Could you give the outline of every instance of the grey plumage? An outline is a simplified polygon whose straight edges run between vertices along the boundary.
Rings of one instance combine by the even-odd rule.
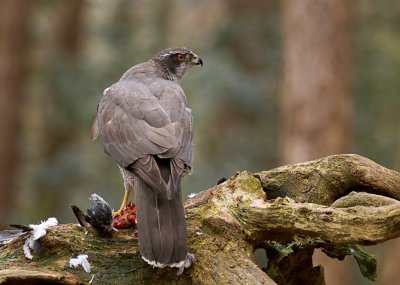
[[[17,238],[21,236],[28,235],[29,233],[29,231],[25,231],[20,229],[21,230],[8,230],[0,231],[0,246],[9,242],[12,240]]]
[[[112,225],[113,221],[112,212],[111,206],[101,197],[95,193],[90,196],[90,200],[94,201],[94,205],[93,205],[87,209],[87,215],[85,220],[89,223],[92,227],[101,232],[111,232],[115,230]]]
[[[136,192],[137,216],[139,240],[139,245],[142,256],[147,262],[153,265],[162,267],[167,265],[180,267],[184,262],[188,254],[187,248],[186,227],[180,185],[182,175],[191,170],[193,159],[193,127],[191,111],[187,106],[186,97],[179,83],[186,70],[193,65],[202,64],[202,60],[192,52],[184,48],[172,48],[160,52],[150,60],[132,67],[123,75],[119,81],[106,89],[98,106],[98,113],[92,128],[92,138],[100,137],[106,153],[110,155],[121,167],[126,189],[133,186]]]
[[[111,234],[115,230],[112,225],[114,220],[113,219],[111,206],[101,197],[98,194],[94,193],[88,198],[95,203],[87,209],[86,213],[84,212],[78,207],[74,205],[70,205],[80,225],[84,227],[93,227],[99,234],[103,236],[107,236]]]

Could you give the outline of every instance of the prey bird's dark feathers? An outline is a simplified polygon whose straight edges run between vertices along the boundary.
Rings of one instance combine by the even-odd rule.
[[[94,193],[88,198],[95,203],[87,209],[86,213],[84,212],[78,207],[74,205],[70,205],[80,225],[84,227],[91,227],[95,229],[100,235],[107,235],[116,230],[112,227],[113,219],[111,206],[103,198],[98,195]]]

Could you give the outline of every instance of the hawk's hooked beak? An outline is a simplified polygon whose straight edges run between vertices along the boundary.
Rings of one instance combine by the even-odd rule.
[[[201,58],[197,55],[193,53],[192,52],[192,56],[191,63],[194,65],[199,65],[203,66],[203,62]]]

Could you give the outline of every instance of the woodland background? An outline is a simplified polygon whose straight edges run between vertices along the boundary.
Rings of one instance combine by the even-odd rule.
[[[194,173],[183,182],[184,194],[201,191],[214,185],[223,176],[229,177],[238,170],[261,171],[289,163],[305,161],[336,153],[356,153],[367,157],[386,167],[400,171],[400,2],[392,0],[373,1],[319,0],[294,1],[258,0],[247,1],[233,0],[158,0],[113,1],[109,0],[27,1],[0,0],[0,226],[5,229],[9,223],[30,224],[54,215],[62,223],[75,222],[69,204],[76,204],[83,208],[89,205],[88,196],[95,191],[117,208],[123,195],[122,179],[114,162],[104,154],[100,143],[90,141],[90,129],[102,91],[117,80],[130,66],[148,59],[155,52],[170,46],[186,46],[201,56],[205,63],[203,68],[193,68],[185,77],[182,83],[194,115],[196,147]],[[378,285],[400,284],[400,243],[399,239],[366,249],[378,257]],[[324,263],[327,274],[327,284],[373,284],[361,277],[353,260],[333,261],[317,253],[315,263]]]

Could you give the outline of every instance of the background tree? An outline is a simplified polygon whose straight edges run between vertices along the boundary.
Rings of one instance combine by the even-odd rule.
[[[329,1],[313,0],[302,2],[288,0],[283,2],[284,70],[284,76],[281,107],[283,126],[281,130],[282,163],[294,163],[306,161],[327,155],[348,152],[350,143],[351,79],[351,3],[345,0],[337,1],[333,0]],[[316,264],[324,264],[327,284],[351,284],[348,263],[329,258],[323,252],[316,252],[314,256]]]
[[[351,101],[351,36],[350,14],[351,4],[347,1],[329,1],[311,0],[300,3],[288,0],[283,5],[284,65],[283,97],[281,106],[283,123],[282,134],[282,154],[284,163],[300,162],[331,154],[349,151],[349,140]]]
[[[29,53],[27,37],[27,30],[29,11],[29,1],[0,1],[0,84],[1,88],[0,97],[0,197],[0,226],[4,227],[9,219],[9,214],[13,206],[15,206],[15,194],[18,190],[15,183],[18,176],[17,166],[19,159],[24,159],[19,155],[18,140],[19,136],[20,110],[25,90],[24,86],[26,71],[26,61]]]

